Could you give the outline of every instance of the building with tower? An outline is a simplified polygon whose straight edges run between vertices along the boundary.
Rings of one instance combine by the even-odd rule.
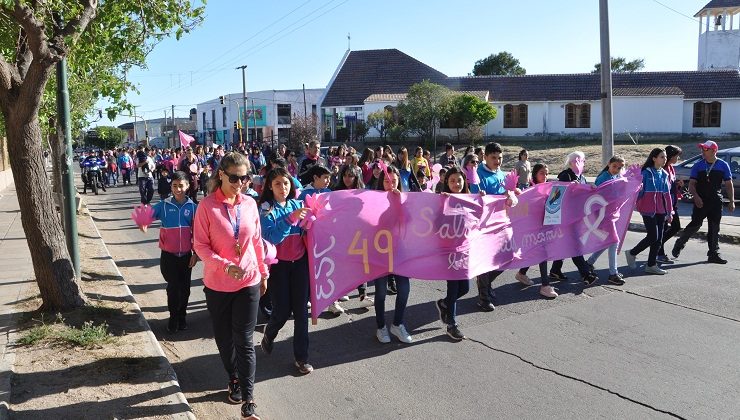
[[[485,136],[586,135],[599,136],[601,131],[600,75],[588,73],[570,74],[547,74],[516,76],[448,76],[396,49],[346,51],[319,102],[323,139],[345,141],[351,138],[352,126],[374,111],[394,108],[404,99],[411,85],[426,80],[446,86],[455,91],[468,92],[486,100],[497,109],[497,117],[482,128]],[[700,22],[697,71],[613,73],[613,133],[723,136],[740,134],[740,0],[712,0],[696,14]],[[439,136],[455,137],[455,127],[440,127]],[[368,136],[377,136],[378,132],[372,128]]]
[[[712,0],[695,15],[699,20],[698,65],[698,70],[725,69],[738,70],[740,66],[740,0]]]

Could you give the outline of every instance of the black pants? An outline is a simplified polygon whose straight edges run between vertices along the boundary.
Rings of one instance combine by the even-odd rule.
[[[160,270],[167,284],[167,301],[170,318],[180,321],[184,321],[186,317],[186,310],[190,294],[191,280],[191,275],[192,269],[188,266],[193,253],[189,252],[182,256],[178,256],[169,252],[161,251]]]
[[[146,177],[147,178],[141,177],[138,180],[138,184],[140,195],[142,205],[143,204],[149,204],[153,197],[154,191],[152,178]]]
[[[478,289],[479,297],[480,302],[485,303],[492,303],[495,297],[492,287],[492,283],[503,271],[496,270],[477,276],[476,281]]]
[[[256,360],[253,342],[253,336],[257,318],[258,303],[260,295],[260,283],[253,286],[244,288],[234,292],[218,292],[205,287],[204,289],[207,307],[211,317],[215,339],[224,368],[231,379],[238,378],[241,386],[243,400],[248,402],[253,400],[253,396],[256,366]]]
[[[590,270],[586,261],[583,256],[575,256],[577,257],[572,257],[572,261],[576,266],[581,276],[585,277],[585,276],[589,274]],[[550,271],[554,273],[561,273],[563,265],[563,260],[557,260],[553,262]]]
[[[548,286],[549,284],[549,279],[547,269],[547,261],[543,261],[538,264],[539,272],[540,270],[541,281],[541,285],[544,286]],[[528,271],[530,267],[524,267],[519,270],[519,273],[525,275]]]
[[[664,228],[662,243],[658,255],[664,256],[666,255],[664,247],[665,243],[674,236],[681,230],[681,225],[680,218],[678,212],[678,208],[677,203],[674,203],[673,208],[674,212],[672,220],[669,225],[667,222]]]
[[[129,185],[131,182],[131,170],[129,169],[121,169],[121,172],[124,184],[128,183]]]
[[[309,282],[308,253],[295,262],[281,261],[271,266],[270,275],[268,282],[272,304],[272,313],[265,329],[265,334],[269,340],[274,340],[280,330],[285,324],[292,313],[294,318],[293,347],[295,361],[307,362],[309,341],[308,334],[308,324],[307,305],[309,294]]]
[[[693,209],[691,222],[685,227],[682,233],[676,241],[675,247],[679,248],[683,248],[690,237],[696,233],[702,225],[705,218],[708,222],[707,240],[708,248],[708,257],[719,253],[718,235],[720,227],[720,223],[722,215],[722,203],[718,200],[714,202],[705,199],[703,208],[699,208],[694,205]]]
[[[631,255],[635,256],[649,247],[649,254],[647,264],[649,266],[654,266],[656,263],[656,258],[663,239],[663,231],[665,224],[666,214],[657,214],[653,216],[649,216],[643,215],[643,221],[647,232],[645,237],[633,248],[629,251]]]

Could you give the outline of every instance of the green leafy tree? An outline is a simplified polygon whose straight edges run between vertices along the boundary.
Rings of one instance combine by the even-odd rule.
[[[515,58],[511,53],[504,51],[497,54],[492,54],[487,57],[477,61],[474,65],[472,74],[476,76],[489,75],[501,75],[506,76],[525,75],[526,71],[520,64],[519,60]]]
[[[623,73],[630,73],[639,71],[644,68],[644,59],[635,59],[631,61],[627,61],[624,57],[611,57],[611,68],[612,72]],[[596,63],[592,72],[593,74],[597,74],[601,72],[601,63]]]
[[[405,128],[414,133],[424,140],[433,140],[434,135],[436,128],[441,120],[448,118],[449,102],[449,97],[453,94],[449,89],[441,85],[425,80],[410,87],[406,99],[401,102],[398,107],[400,117],[404,122]]]
[[[389,129],[396,125],[396,120],[394,115],[392,111],[386,108],[368,114],[367,120],[367,124],[378,131],[381,141],[384,141],[387,135]]]
[[[115,148],[122,144],[127,137],[127,133],[123,130],[116,127],[106,126],[99,126],[94,131],[95,135],[93,137],[89,131],[85,137],[85,144],[106,150]]]
[[[457,128],[457,133],[458,141],[460,138],[460,129],[470,129],[484,125],[496,117],[497,113],[495,108],[488,102],[473,95],[464,93],[451,96],[449,100],[449,120],[452,125]]]
[[[194,7],[189,0],[153,0],[146,2],[103,0],[0,0],[0,110],[7,136],[13,176],[18,190],[24,192],[18,196],[22,222],[31,254],[35,275],[41,294],[43,311],[62,311],[83,305],[86,300],[76,280],[73,266],[69,257],[61,224],[56,214],[42,156],[42,130],[49,130],[50,116],[55,114],[55,97],[53,85],[49,83],[57,63],[68,57],[71,83],[71,112],[84,116],[90,111],[90,104],[100,97],[108,98],[114,105],[108,112],[109,117],[114,117],[117,109],[126,109],[125,93],[133,88],[126,80],[125,73],[133,66],[143,66],[147,55],[160,41],[172,35],[178,38],[201,22],[205,6]],[[75,124],[82,124],[79,116]]]

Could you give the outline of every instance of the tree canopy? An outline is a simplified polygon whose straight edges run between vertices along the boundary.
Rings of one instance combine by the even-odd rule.
[[[491,120],[495,118],[497,114],[496,109],[488,102],[476,96],[465,93],[452,95],[448,107],[448,117],[452,126],[458,128],[458,140],[460,137],[459,128],[470,129],[477,126],[483,126]]]
[[[644,67],[644,59],[635,59],[631,61],[627,61],[625,57],[611,57],[611,68],[612,72],[623,73],[630,73],[642,70]],[[595,74],[600,73],[601,69],[601,63],[597,63],[594,65],[594,69],[591,73]]]
[[[435,128],[440,121],[448,117],[449,101],[449,97],[453,94],[449,89],[441,85],[425,80],[411,86],[406,99],[401,102],[398,107],[399,112],[406,128],[423,139],[431,139]]]
[[[502,75],[506,76],[521,75],[525,75],[526,71],[520,64],[519,60],[515,58],[511,53],[504,51],[497,54],[492,54],[487,57],[477,61],[476,62],[473,69],[472,74],[476,76],[487,75]]]

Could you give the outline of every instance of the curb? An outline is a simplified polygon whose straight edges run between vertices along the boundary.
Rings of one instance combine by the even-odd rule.
[[[735,245],[740,244],[740,236],[728,234],[724,234],[720,232],[718,236],[719,243],[733,244]],[[634,223],[630,222],[628,229],[629,231],[638,232],[646,232],[644,224],[638,223]],[[691,237],[694,239],[707,240],[707,232],[699,231]],[[679,233],[684,231],[682,229]]]
[[[165,361],[160,364],[160,368],[165,371],[168,381],[160,383],[160,390],[171,387],[175,387],[178,391],[172,394],[167,394],[173,396],[177,405],[183,405],[188,407],[188,411],[181,413],[177,413],[170,416],[174,419],[182,419],[195,420],[196,418],[187,400],[182,392],[175,372],[170,362],[144,316],[142,311],[135,299],[122,274],[117,266],[98,229],[97,225],[91,216],[92,223],[99,240],[103,245],[105,251],[117,275],[122,282],[122,286],[127,294],[127,298],[134,306],[134,311],[139,314],[139,324],[145,330],[150,342],[153,354]],[[5,420],[3,419],[0,414],[0,420]]]

